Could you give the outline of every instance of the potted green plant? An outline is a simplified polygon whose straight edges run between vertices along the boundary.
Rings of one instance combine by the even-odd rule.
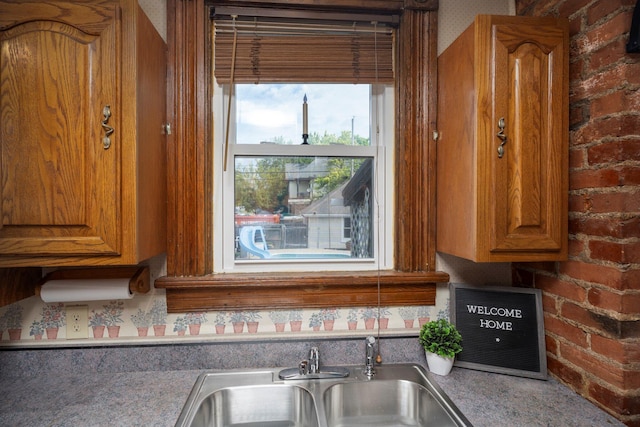
[[[289,320],[289,312],[281,310],[275,310],[269,312],[269,318],[273,321],[275,328],[276,332],[284,332],[286,322]]]
[[[130,315],[132,321],[138,332],[138,336],[147,336],[148,332],[148,329],[151,324],[152,317],[151,313],[138,308],[137,313]]]
[[[292,332],[297,332],[301,331],[303,315],[302,310],[298,309],[294,309],[289,312],[289,319],[290,327]]]
[[[155,300],[152,307],[150,311],[152,318],[152,324],[154,331],[154,336],[164,336],[166,331],[167,311],[166,301],[163,297]]]
[[[217,312],[215,318],[214,322],[215,326],[215,329],[217,334],[224,334],[224,333],[226,326],[226,313],[224,312]]]
[[[455,326],[446,319],[442,318],[437,320],[428,322],[421,327],[419,335],[419,341],[425,351],[428,366],[430,371],[435,374],[442,375],[447,375],[451,370],[456,354],[462,351],[462,338]]]
[[[40,320],[34,320],[31,325],[30,328],[30,336],[34,336],[35,341],[36,340],[41,340],[44,333],[44,326],[42,321]]]
[[[173,331],[178,333],[177,334],[181,336],[185,335],[185,334],[187,327],[187,323],[185,317],[180,316],[178,317],[177,317],[174,323],[174,327]]]
[[[204,312],[193,312],[191,313],[186,313],[185,317],[185,321],[188,326],[191,335],[197,335],[200,333],[200,329],[202,324],[207,322],[206,313]]]

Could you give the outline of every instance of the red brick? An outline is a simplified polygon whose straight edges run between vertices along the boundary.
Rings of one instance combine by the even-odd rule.
[[[603,407],[610,412],[617,415],[621,415],[640,414],[640,395],[628,396],[619,391],[615,391],[605,387],[592,381],[588,386],[588,395]]]
[[[546,293],[562,297],[582,304],[586,299],[586,292],[584,288],[574,283],[569,282],[546,276],[536,275],[536,287],[542,290]]]
[[[613,289],[624,290],[640,290],[640,269],[620,270],[612,267],[594,264],[585,263],[580,261],[568,261],[561,264],[561,274],[568,275],[575,279],[582,280],[587,282],[598,283],[608,286]]]
[[[569,302],[565,302],[561,305],[560,316],[577,323],[592,330],[599,331],[602,333],[609,333],[614,329],[618,326],[613,322],[608,323],[608,318],[604,316],[593,315],[595,314],[587,308],[580,305]]]
[[[589,242],[590,257],[593,259],[605,260],[617,263],[636,263],[640,262],[640,242],[626,243],[611,242],[606,241],[593,240]]]
[[[539,0],[534,6],[532,13],[533,16],[542,16],[555,15],[554,13],[558,2],[557,0]]]
[[[580,305],[564,301],[560,307],[559,315],[569,320],[577,323],[583,327],[588,329],[592,332],[613,337],[620,339],[636,339],[640,338],[640,320],[620,320],[616,318],[617,313],[609,311],[607,314],[605,311],[597,312],[587,307],[580,306]]]
[[[565,359],[578,367],[583,369],[590,374],[618,388],[624,388],[625,384],[625,373],[620,364],[609,362],[603,358],[597,357],[580,348],[562,343],[560,345],[561,356]]]
[[[611,0],[607,1],[599,1],[595,2],[588,8],[587,13],[587,24],[591,25],[595,23],[604,17],[614,12],[620,11],[624,6],[629,8],[626,10],[631,10],[636,0],[622,0],[616,1]]]
[[[640,212],[640,188],[639,190],[628,192],[622,192],[603,194],[594,194],[591,199],[592,213],[605,213],[616,212],[625,213]]]
[[[570,142],[572,146],[578,146],[584,144],[591,144],[605,139],[620,138],[640,134],[640,120],[637,115],[629,114],[603,118],[596,120],[591,120],[588,124],[570,132]]]
[[[622,169],[621,170],[624,181],[624,185],[640,185],[640,167],[629,166]]]
[[[627,218],[618,216],[600,217],[581,216],[581,217],[570,218],[569,223],[569,232],[573,234],[582,233],[591,236],[619,238],[620,239],[631,237],[637,237],[640,226],[640,217],[634,216]]]
[[[624,423],[625,427],[640,427],[640,415],[637,416],[625,417],[620,420]]]
[[[581,9],[588,5],[593,0],[567,0],[558,7],[559,16],[564,17],[569,17],[573,15]]]
[[[623,293],[617,293],[597,288],[591,288],[588,293],[588,302],[592,305],[602,309],[619,312],[622,312],[622,303]]]
[[[578,171],[574,171],[570,175],[570,189],[573,190],[588,188],[592,188],[613,187],[622,185],[621,180],[620,171],[615,168],[605,168],[601,169],[587,169]]]
[[[621,185],[640,185],[640,167],[632,166],[625,167],[619,167],[621,178]]]
[[[618,340],[616,340],[596,334],[591,334],[591,349],[595,352],[613,360],[623,364],[632,363],[636,361],[633,357],[634,352],[633,347],[640,347],[636,342],[632,343],[628,343]]]
[[[603,46],[596,51],[591,53],[588,60],[589,66],[587,72],[590,73],[596,72],[617,62],[625,55],[627,39],[621,37]]]
[[[580,168],[580,169],[585,167],[587,158],[586,154],[586,150],[582,147],[572,147],[569,152],[569,166],[570,170]]]
[[[638,73],[637,68],[640,63],[640,59],[636,54],[630,58],[633,61],[629,61],[629,67],[625,67],[624,73],[625,73],[624,77],[628,87],[637,87],[640,83],[640,73]],[[625,58],[629,58],[629,54],[627,54]]]
[[[545,344],[547,355],[553,355],[557,356],[558,354],[558,346],[557,339],[548,335],[549,334],[545,334]]]
[[[636,269],[632,270],[624,271],[620,285],[621,285],[621,289],[636,290],[640,290],[640,269]]]
[[[569,123],[570,129],[575,129],[584,124],[589,120],[589,111],[588,106],[582,105],[571,105],[569,112]]]
[[[594,120],[604,116],[621,113],[638,111],[640,107],[640,95],[637,90],[618,90],[594,99],[592,100],[590,108],[590,118]],[[624,43],[621,42],[620,49],[624,50]]]
[[[637,64],[631,63],[620,63],[619,65],[596,73],[585,75],[583,80],[576,81],[572,81],[570,88],[570,103],[572,104],[600,96],[614,89],[620,89],[625,87],[630,83],[640,78],[637,74]]]
[[[583,17],[581,14],[577,14],[569,17],[569,25],[570,47],[570,60],[576,56],[572,54],[573,48],[573,40],[580,35],[582,30],[583,24]]]
[[[625,390],[633,390],[640,391],[640,374],[637,370],[627,369],[625,376]]]
[[[527,11],[527,9],[531,7],[538,0],[518,0],[516,3],[516,14],[522,16],[526,15]]]
[[[584,79],[585,71],[585,60],[581,58],[570,57],[569,70],[569,79],[570,83],[575,82],[579,82]],[[571,107],[573,108],[576,104],[572,104]],[[570,122],[573,123],[573,120],[570,119]],[[588,117],[587,113],[584,118]],[[586,112],[588,113],[588,109]]]
[[[569,199],[569,212],[576,213],[590,213],[592,210],[592,195],[587,193],[581,194],[570,194]]]
[[[624,314],[637,315],[640,311],[640,294],[636,293],[626,293],[623,298],[623,306],[622,313]],[[640,348],[640,342],[638,346]],[[640,359],[637,360],[640,362]]]
[[[551,295],[543,293],[542,300],[543,309],[544,313],[548,314],[553,315],[557,314],[557,299]]]
[[[626,355],[629,362],[636,363],[640,362],[640,340],[636,340],[624,342]]]
[[[582,241],[575,239],[570,238],[569,241],[568,252],[569,256],[576,258],[577,258],[581,257],[584,253],[585,248],[585,244]]]
[[[588,348],[587,337],[587,333],[583,330],[564,321],[556,317],[550,316],[545,316],[544,322],[545,330],[546,331],[572,343],[583,348]]]
[[[621,13],[603,22],[602,24],[593,26],[590,30],[583,34],[583,36],[580,41],[582,45],[578,48],[584,53],[590,52],[591,53],[610,43],[613,40],[626,33],[630,27],[632,13]]]
[[[627,161],[640,160],[640,139],[634,138],[635,139],[615,140],[592,146],[587,149],[587,157],[589,165],[594,165],[607,164]],[[640,111],[640,93],[636,101],[639,104],[636,108]]]
[[[602,193],[586,193],[575,195],[570,195],[569,202],[569,212],[591,213],[595,214],[604,213],[636,213],[640,212],[640,189],[631,192],[621,191]]]
[[[584,392],[586,384],[583,373],[570,366],[566,363],[552,357],[548,357],[547,362],[548,371],[550,372],[561,381],[567,384],[579,392]]]
[[[587,299],[589,303],[601,309],[615,311],[621,314],[636,315],[640,312],[640,294],[638,293],[628,291],[623,293],[609,291],[604,289],[593,288],[588,291]],[[640,349],[640,342],[638,346]]]

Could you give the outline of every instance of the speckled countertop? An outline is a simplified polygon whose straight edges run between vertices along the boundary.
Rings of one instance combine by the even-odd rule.
[[[0,426],[173,426],[199,374],[206,371],[232,368],[274,366],[292,366],[291,363],[279,363],[285,359],[293,361],[310,343],[248,343],[245,348],[236,344],[211,346],[207,345],[153,347],[149,348],[39,350],[23,351],[0,351]],[[450,375],[445,377],[433,376],[436,381],[474,426],[535,426],[582,427],[624,426],[616,420],[554,379],[546,381],[516,377],[454,367]],[[353,355],[362,355],[358,346],[348,340],[335,342],[314,342],[325,356],[340,350],[341,357],[326,357],[326,364],[354,364]],[[413,354],[413,342],[394,341],[394,355],[386,357],[387,363],[410,362],[425,364],[420,360],[407,360],[407,354]]]

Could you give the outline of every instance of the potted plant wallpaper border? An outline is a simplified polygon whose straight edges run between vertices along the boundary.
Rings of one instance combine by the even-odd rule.
[[[420,327],[429,320],[449,317],[449,293],[447,285],[438,285],[436,306],[379,307],[339,307],[327,309],[310,309],[219,311],[180,313],[167,313],[164,290],[153,289],[148,295],[137,295],[131,300],[98,301],[82,303],[44,303],[40,298],[35,296],[4,307],[0,307],[0,346],[29,345],[71,345],[75,343],[103,341],[109,342],[123,340],[143,343],[165,339],[177,340],[198,338],[207,340],[246,338],[257,336],[294,337],[298,335],[335,335],[376,333],[407,335],[418,333]],[[75,305],[86,305],[88,309],[88,337],[80,339],[67,339],[66,328],[66,307]]]

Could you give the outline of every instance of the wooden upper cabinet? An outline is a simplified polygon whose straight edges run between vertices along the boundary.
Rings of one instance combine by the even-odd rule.
[[[554,18],[539,18],[479,15],[469,28],[440,55],[438,61],[437,222],[437,250],[478,262],[542,261],[563,260],[567,258],[568,234],[568,23]]]
[[[117,265],[132,264],[166,251],[166,170],[164,125],[166,114],[166,45],[135,1],[116,1],[68,1],[64,2],[0,1],[0,214],[0,266]]]

